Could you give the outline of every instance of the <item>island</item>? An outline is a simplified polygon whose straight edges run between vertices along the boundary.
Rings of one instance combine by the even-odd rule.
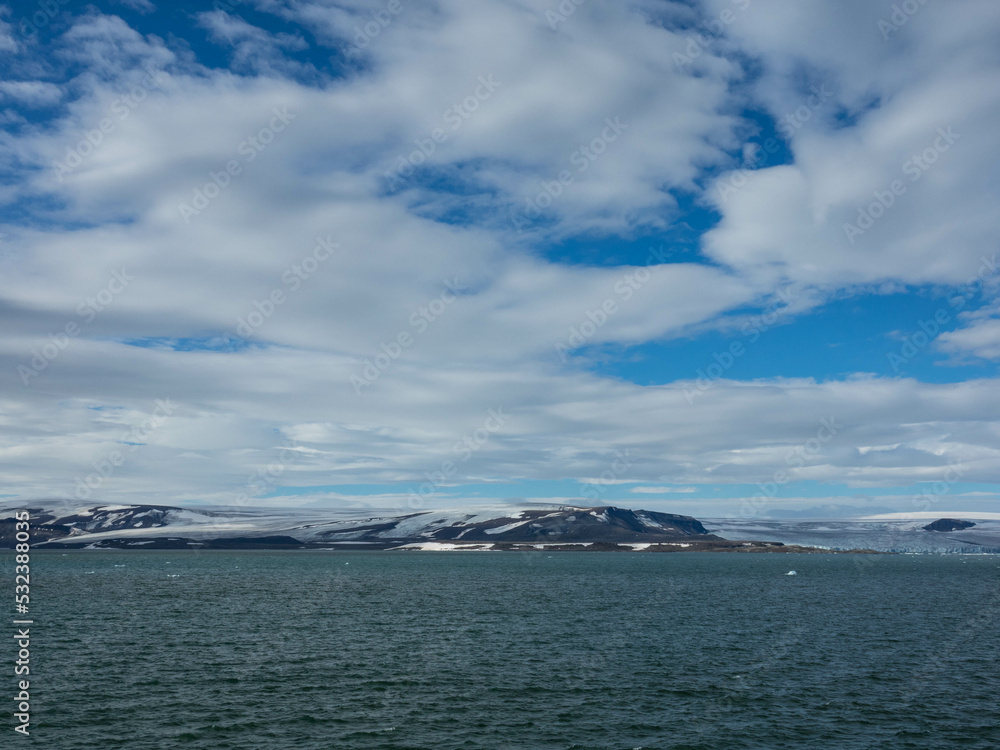
[[[592,551],[682,552],[687,551],[817,553],[831,550],[770,541],[734,541],[709,533],[701,522],[689,516],[608,506],[588,507],[557,505],[525,507],[507,506],[376,514],[366,515],[359,510],[263,509],[242,507],[188,508],[154,505],[100,505],[77,507],[65,504],[29,506],[33,549],[258,549],[387,550],[403,552],[436,551]],[[15,546],[13,510],[6,514],[0,510],[0,549]]]
[[[967,529],[977,525],[973,522],[962,520],[946,518],[942,518],[935,521],[922,527],[925,531],[944,532]]]

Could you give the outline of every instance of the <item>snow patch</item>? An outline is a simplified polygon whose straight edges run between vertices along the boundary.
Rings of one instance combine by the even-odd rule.
[[[493,545],[489,543],[483,544],[457,544],[446,542],[423,542],[419,543],[413,543],[391,548],[393,550],[439,551],[489,551],[493,550]]]
[[[490,529],[485,530],[485,533],[489,535],[501,534],[524,525],[524,524],[529,522],[527,520],[523,521],[517,521],[513,523]]]

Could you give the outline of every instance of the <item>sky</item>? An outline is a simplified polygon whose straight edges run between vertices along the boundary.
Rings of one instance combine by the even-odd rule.
[[[711,517],[824,516],[931,510],[949,513],[997,510],[1000,493],[1000,132],[1000,6],[990,0],[800,0],[561,0],[228,0],[192,2],[42,0],[0,4],[0,495],[10,503],[45,498],[92,502],[419,509],[515,502],[615,505]]]

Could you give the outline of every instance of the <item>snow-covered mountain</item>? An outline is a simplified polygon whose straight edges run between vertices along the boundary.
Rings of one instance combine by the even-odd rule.
[[[35,546],[144,546],[156,541],[156,546],[261,544],[280,545],[363,545],[378,548],[437,542],[458,543],[610,543],[667,543],[697,537],[700,542],[725,542],[709,534],[697,519],[686,516],[622,509],[608,506],[593,508],[562,506],[532,507],[501,507],[377,514],[361,514],[357,511],[240,508],[198,509],[143,505],[111,505],[75,506],[58,503],[30,504]],[[0,542],[7,546],[13,541],[13,509],[0,512]]]
[[[973,522],[975,526],[949,531],[937,531],[925,528],[943,517],[938,513],[916,512],[911,514],[896,513],[845,519],[812,520],[767,519],[705,519],[704,526],[712,533],[730,540],[766,539],[791,544],[825,548],[833,550],[868,549],[889,552],[942,553],[1000,553],[1000,513],[947,513],[948,518]]]
[[[170,547],[174,548],[271,546],[370,549],[507,549],[541,544],[583,549],[625,549],[746,550],[804,547],[841,551],[863,549],[890,552],[1000,552],[1000,513],[948,514],[955,520],[974,522],[973,526],[943,532],[930,529],[956,527],[955,522],[934,525],[935,513],[891,514],[863,518],[822,520],[776,519],[709,519],[703,523],[689,516],[603,506],[594,508],[559,505],[499,506],[412,512],[315,509],[197,508],[145,505],[81,505],[57,501],[28,503],[32,519],[32,544],[36,547]],[[0,547],[11,547],[14,542],[13,506],[0,506]]]

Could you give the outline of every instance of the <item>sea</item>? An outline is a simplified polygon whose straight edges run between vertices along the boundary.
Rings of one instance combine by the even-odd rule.
[[[31,558],[31,724],[28,738],[14,732],[9,700],[2,748],[92,749],[433,750],[872,749],[1000,749],[1000,556],[565,552],[118,551],[35,551]],[[0,558],[13,588],[12,556]],[[6,663],[15,657],[9,636]]]

